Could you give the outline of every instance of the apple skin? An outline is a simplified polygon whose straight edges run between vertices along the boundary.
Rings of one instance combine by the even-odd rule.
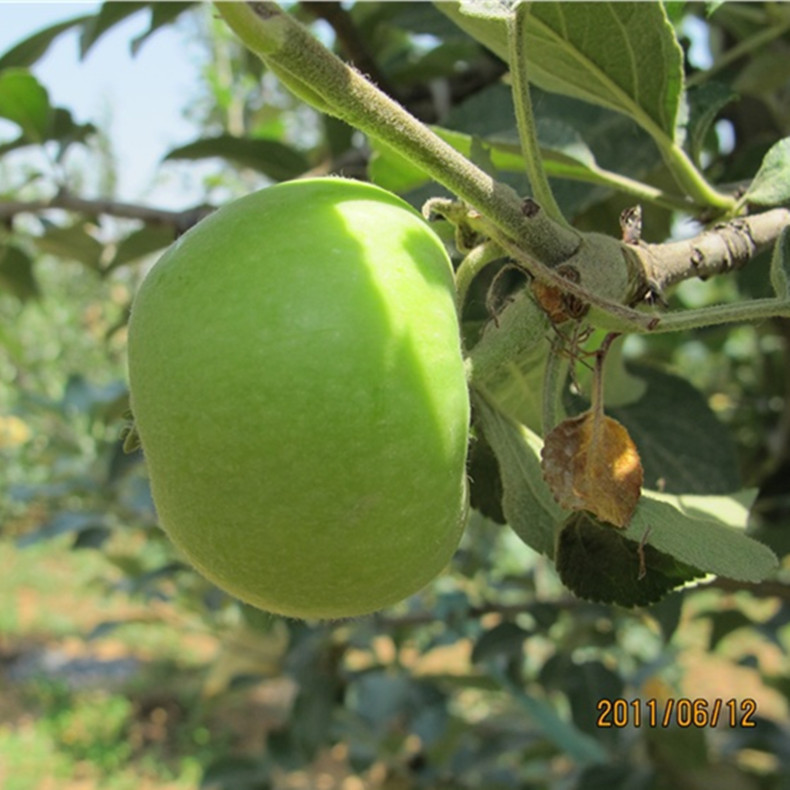
[[[150,476],[153,497],[162,527],[195,567],[218,587],[263,610],[298,618],[340,618],[370,613],[419,591],[445,568],[460,541],[467,513],[466,457],[469,421],[469,399],[455,304],[452,268],[444,246],[420,215],[399,198],[373,185],[334,177],[286,182],[248,195],[216,211],[177,240],[150,271],[136,296],[129,325],[128,346],[131,405]]]

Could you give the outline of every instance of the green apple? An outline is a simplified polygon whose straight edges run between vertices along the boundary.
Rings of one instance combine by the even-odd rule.
[[[454,297],[453,270],[442,243],[419,214],[399,198],[375,186],[337,177],[284,182],[223,206],[180,238],[153,267],[136,295],[129,328],[129,371],[132,409],[149,470],[153,496],[162,527],[198,570],[227,592],[266,611],[302,618],[337,618],[368,613],[414,594],[444,569],[458,545],[466,517],[466,458],[469,418],[469,400]]]

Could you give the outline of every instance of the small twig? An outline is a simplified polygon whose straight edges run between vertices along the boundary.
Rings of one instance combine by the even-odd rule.
[[[19,214],[40,214],[57,209],[78,212],[89,215],[96,214],[140,220],[146,223],[171,226],[180,234],[215,210],[215,207],[205,204],[182,210],[176,211],[104,199],[86,199],[61,190],[49,200],[21,201],[0,201],[0,220],[9,220]]]

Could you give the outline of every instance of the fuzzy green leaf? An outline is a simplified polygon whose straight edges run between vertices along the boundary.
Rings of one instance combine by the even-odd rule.
[[[772,257],[770,269],[770,278],[773,289],[777,298],[783,300],[790,299],[790,228],[785,227],[776,241]]]
[[[581,765],[605,763],[608,758],[603,746],[594,738],[578,729],[575,725],[564,720],[546,700],[529,694],[521,684],[517,684],[498,667],[491,667],[491,673],[501,684],[510,698],[524,710],[530,719],[534,721],[545,737],[561,749],[563,753]]]
[[[759,582],[776,569],[778,562],[776,556],[768,547],[744,534],[749,508],[756,496],[757,490],[745,490],[736,495],[725,496],[671,495],[645,490],[630,524],[623,534],[627,538],[638,541],[643,539],[649,527],[646,543],[680,561],[707,572],[742,581]]]
[[[790,200],[790,137],[786,137],[772,146],[766,154],[759,169],[752,182],[746,194],[745,198],[748,202],[761,205],[779,205]]]
[[[554,540],[560,525],[565,524],[558,543],[556,560],[562,579],[581,595],[603,601],[615,601],[625,605],[641,605],[657,600],[674,587],[702,574],[711,573],[743,581],[761,581],[777,567],[777,559],[769,548],[744,534],[749,508],[756,494],[752,489],[729,496],[673,495],[644,490],[629,526],[622,530],[600,525],[588,514],[582,512],[583,523],[557,505],[542,477],[540,458],[542,442],[538,436],[500,413],[480,398],[476,398],[475,407],[479,423],[499,462],[504,492],[503,509],[510,526],[527,545],[553,559],[555,552]],[[578,558],[587,554],[599,556],[591,565],[610,580],[607,584],[577,573]],[[640,562],[637,548],[643,542],[642,551],[651,583],[642,585],[633,584]],[[609,553],[615,558],[609,571],[600,565],[600,557]],[[568,525],[574,528],[562,538]]]
[[[545,2],[532,5],[528,22],[527,43],[529,80],[545,90],[575,97],[625,113],[645,128],[661,132],[670,139],[674,138],[682,94],[683,54],[662,4],[631,2],[581,2],[575,3]],[[437,7],[453,19],[464,30],[506,61],[508,56],[507,37],[507,7],[502,3],[461,2],[438,3]]]
[[[649,366],[630,364],[627,370],[646,384],[644,395],[637,400],[607,409],[608,413],[627,428],[638,449],[644,469],[646,486],[674,493],[723,494],[737,490],[741,484],[736,450],[729,431],[717,418],[700,392],[683,378]],[[678,402],[683,404],[682,411],[677,408]]]
[[[497,457],[504,492],[502,506],[508,524],[525,543],[538,552],[553,558],[556,528],[568,514],[555,501],[542,476],[540,453],[542,442],[538,436],[525,427],[514,422],[478,397],[475,401],[475,412],[487,440]]]
[[[649,605],[658,601],[671,590],[684,583],[705,575],[703,571],[686,566],[649,545],[640,546],[640,541],[625,538],[623,532],[600,522],[587,513],[575,514],[568,519],[558,537],[556,556],[557,572],[564,585],[577,596],[585,600],[628,607]]]

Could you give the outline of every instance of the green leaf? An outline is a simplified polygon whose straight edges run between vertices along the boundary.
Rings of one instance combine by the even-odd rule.
[[[741,628],[753,628],[755,625],[754,621],[742,612],[737,610],[727,610],[715,612],[706,613],[706,619],[710,620],[712,626],[709,637],[708,650],[711,651],[715,650],[719,642],[730,633]]]
[[[79,224],[68,227],[50,226],[44,234],[36,238],[37,245],[42,251],[59,258],[76,260],[95,270],[100,269],[100,260],[103,253],[103,245],[85,230],[84,226]]]
[[[41,142],[46,138],[52,119],[52,110],[46,90],[29,71],[19,68],[11,68],[0,73],[0,117],[8,119],[20,126],[26,138],[35,142]]]
[[[14,294],[20,301],[24,302],[30,299],[37,298],[41,293],[33,271],[33,261],[31,257],[17,246],[9,246],[4,249],[0,249],[0,288]]]
[[[139,36],[132,40],[130,47],[132,54],[136,55],[142,46],[148,39],[153,34],[162,27],[172,23],[182,12],[194,4],[187,2],[164,2],[158,1],[147,4],[151,6],[151,19],[149,29]]]
[[[108,271],[158,251],[170,245],[174,240],[174,234],[172,228],[160,225],[147,225],[133,232],[119,242],[114,256],[107,266]]]
[[[543,479],[540,455],[542,442],[538,436],[522,425],[517,424],[485,402],[478,396],[475,400],[475,413],[486,439],[497,457],[504,492],[502,506],[509,525],[523,541],[537,552],[553,558],[556,530],[568,514],[556,502]]]
[[[487,518],[499,524],[506,524],[506,519],[502,511],[502,499],[503,495],[502,484],[497,461],[493,451],[483,435],[479,433],[470,444],[467,469],[470,488],[470,506]]]
[[[765,546],[742,533],[756,491],[745,491],[733,496],[670,495],[644,490],[629,527],[623,531],[600,525],[586,512],[569,516],[554,501],[542,477],[540,462],[541,438],[496,411],[479,397],[475,399],[475,414],[499,462],[504,491],[503,508],[509,524],[526,544],[550,557],[554,557],[554,535],[563,524],[557,544],[556,566],[564,583],[582,597],[629,606],[642,605],[659,600],[667,591],[697,576],[712,573],[739,580],[760,581],[777,567],[776,556]],[[639,579],[641,562],[639,547],[648,572],[644,579]],[[603,563],[606,556],[612,556],[611,564]]]
[[[745,490],[736,495],[725,496],[671,495],[645,490],[630,524],[622,534],[632,540],[640,541],[645,538],[645,532],[649,529],[646,542],[658,550],[670,555],[679,561],[704,571],[740,581],[760,582],[777,568],[777,558],[768,547],[746,536],[744,532],[750,506],[756,496],[757,490]]]
[[[762,205],[777,205],[790,201],[790,137],[786,137],[773,145],[767,153],[745,196],[745,200],[751,203]]]
[[[646,543],[642,545],[641,538],[628,539],[623,531],[600,522],[587,512],[580,512],[569,517],[558,537],[556,553],[556,566],[558,574],[564,585],[580,598],[596,602],[614,604],[626,607],[643,606],[655,603],[679,585],[705,575],[703,571],[688,565]]]
[[[790,228],[784,227],[775,244],[770,267],[770,281],[777,298],[783,300],[790,299]]]
[[[590,148],[577,130],[561,119],[539,118],[536,125],[544,168],[550,177],[570,180],[611,188],[606,172],[598,165]],[[482,139],[466,133],[438,127],[431,127],[436,134],[455,149],[479,165],[484,166],[475,156],[476,147],[486,154],[491,167],[494,175],[515,174],[523,178],[526,171],[524,159],[516,136],[501,134]],[[427,173],[381,141],[370,140],[373,152],[368,168],[369,177],[378,185],[393,192],[402,193],[414,190],[430,181]]]
[[[407,158],[401,155],[381,140],[374,138],[368,138],[372,153],[367,167],[368,177],[374,183],[389,191],[402,194],[412,191],[429,182],[430,178],[426,172]]]
[[[31,66],[44,56],[55,39],[68,30],[85,22],[92,18],[89,16],[80,16],[69,20],[63,21],[39,31],[18,43],[0,57],[0,71],[13,67],[22,67],[27,68]]]
[[[700,157],[707,136],[715,119],[722,108],[738,98],[737,94],[728,86],[718,82],[709,82],[697,87],[690,89],[687,93],[689,105],[689,116],[687,138],[687,146],[695,162],[700,165]]]
[[[27,134],[23,133],[13,141],[0,145],[0,155],[17,149],[36,144],[49,140],[53,140],[59,142],[58,160],[68,146],[77,142],[84,143],[88,136],[95,133],[96,127],[91,123],[79,124],[75,122],[69,110],[55,107],[53,110],[49,127],[43,139],[31,139]]]
[[[269,790],[272,786],[270,779],[271,770],[268,758],[256,757],[247,757],[235,755],[224,755],[209,762],[202,774],[200,788],[213,788],[217,790]]]
[[[527,35],[527,45],[530,56],[530,79],[545,89],[590,101],[627,114],[645,128],[655,125],[670,138],[674,137],[682,90],[683,68],[683,53],[662,5],[658,3],[618,2],[569,4],[556,2],[535,4],[531,9],[532,33]]]
[[[104,514],[84,511],[70,511],[64,510],[55,514],[52,519],[41,526],[33,532],[27,533],[18,539],[18,545],[23,548],[42,541],[52,539],[68,533],[78,533],[86,529],[101,528],[109,528],[109,521]]]
[[[678,376],[644,365],[629,364],[628,371],[646,383],[645,395],[637,401],[617,407],[607,408],[607,413],[625,426],[637,446],[643,465],[646,486],[676,493],[721,494],[737,490],[741,484],[737,454],[730,432],[716,417],[700,392],[687,381]],[[680,402],[684,408],[677,409]]]
[[[520,658],[523,652],[525,640],[529,637],[529,632],[512,622],[505,621],[482,633],[475,643],[471,658],[472,662],[476,663],[493,658],[499,658],[503,656],[507,658]]]
[[[507,21],[510,11],[503,3],[494,2],[476,3],[464,0],[453,2],[434,2],[435,7],[449,17],[465,32],[499,57],[503,62],[508,62]]]
[[[620,674],[597,660],[579,661],[578,657],[567,653],[558,651],[545,663],[540,672],[539,680],[544,689],[559,689],[566,694],[571,707],[573,721],[579,729],[592,735],[600,737],[602,731],[598,723],[600,715],[598,704],[602,698],[615,699],[623,695],[624,682]],[[609,735],[615,734],[610,730]]]
[[[532,5],[528,24],[527,41],[528,72],[530,81],[546,90],[578,98],[613,109],[630,116],[652,134],[661,133],[670,140],[674,138],[682,94],[683,54],[662,4],[631,2],[581,2],[575,3],[545,2]],[[507,17],[489,3],[438,3],[438,8],[456,21],[459,26],[507,62]]]
[[[84,58],[101,36],[113,27],[149,5],[145,2],[103,2],[98,13],[86,19],[80,39],[80,57]]]
[[[553,157],[549,165],[549,175],[554,179],[553,188],[558,202],[567,216],[573,216],[611,194],[612,190],[598,185],[602,172],[616,173],[637,179],[643,178],[663,162],[653,139],[629,118],[605,108],[565,96],[549,93],[533,87],[531,91],[533,108],[541,147],[546,152],[555,152],[571,157],[575,165],[582,165],[582,171],[563,173],[560,168],[561,157]],[[515,128],[512,92],[505,85],[494,85],[476,94],[451,111],[444,120],[445,127],[479,137],[493,145],[508,144],[512,152],[519,147]]]
[[[527,692],[497,668],[493,667],[491,673],[508,693],[509,697],[519,705],[535,723],[545,737],[553,743],[566,755],[581,765],[606,762],[608,758],[603,747],[589,735],[580,731],[572,724],[563,720],[548,702]]]
[[[165,160],[178,159],[198,159],[218,157],[231,161],[239,165],[254,169],[277,181],[282,181],[297,177],[309,169],[309,163],[303,155],[292,148],[277,141],[262,139],[239,138],[229,135],[222,135],[212,138],[204,138],[172,150],[165,156]]]
[[[53,121],[48,139],[59,141],[63,147],[64,146],[74,142],[84,142],[88,136],[96,132],[96,128],[92,123],[80,124],[75,122],[71,113],[68,109],[57,107],[54,110]]]

